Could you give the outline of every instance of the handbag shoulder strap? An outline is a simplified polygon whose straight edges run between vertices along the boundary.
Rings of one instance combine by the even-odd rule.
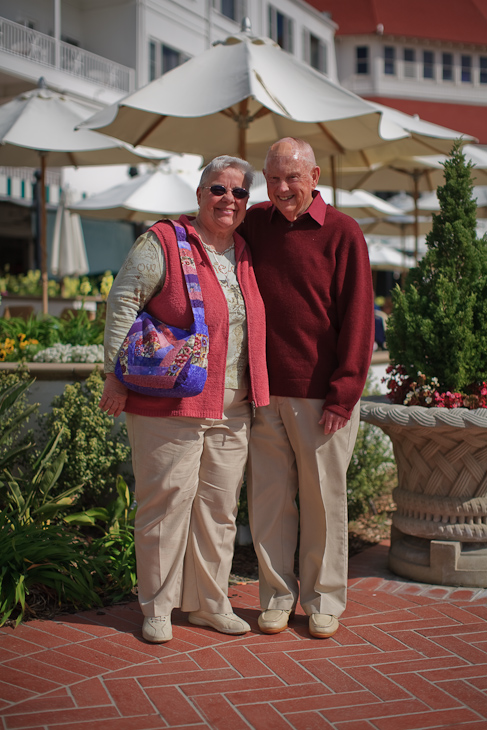
[[[175,230],[180,258],[184,277],[195,322],[196,325],[205,324],[205,320],[204,303],[195,263],[190,244],[187,240],[187,233],[185,228],[180,224],[175,221],[171,221]]]

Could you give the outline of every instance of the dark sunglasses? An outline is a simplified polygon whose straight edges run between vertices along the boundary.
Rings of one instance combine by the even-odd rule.
[[[212,194],[217,197],[221,197],[227,193],[227,188],[222,185],[217,184],[210,186],[204,186],[204,189],[209,189]],[[249,192],[243,188],[239,187],[232,188],[230,191],[236,199],[243,199],[249,196]]]

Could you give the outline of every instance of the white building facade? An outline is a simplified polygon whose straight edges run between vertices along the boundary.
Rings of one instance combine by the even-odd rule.
[[[336,81],[337,75],[334,42],[336,26],[329,17],[302,0],[14,0],[0,0],[0,105],[35,87],[42,76],[47,87],[88,104],[95,112],[143,86],[191,57],[201,54],[213,44],[239,32],[243,18],[249,18],[253,35],[273,38],[287,51]],[[5,253],[19,270],[35,267],[35,226],[31,225],[29,215],[34,219],[35,171],[27,168],[0,168],[0,204],[4,205],[4,214],[0,216],[0,268],[5,264]],[[110,168],[48,169],[46,182],[51,224],[62,186],[69,183],[76,197],[93,193],[127,180],[128,166],[114,166]],[[7,225],[7,201],[22,203],[23,225]],[[190,89],[182,89],[180,93],[191,94]]]

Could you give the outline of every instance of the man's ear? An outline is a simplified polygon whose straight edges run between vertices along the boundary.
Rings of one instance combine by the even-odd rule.
[[[314,167],[312,171],[312,176],[313,186],[315,189],[318,184],[321,172],[320,168],[318,166]]]

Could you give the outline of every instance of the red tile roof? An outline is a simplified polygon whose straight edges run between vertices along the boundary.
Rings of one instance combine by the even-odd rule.
[[[375,33],[378,25],[382,25],[384,34],[412,38],[448,41],[483,45],[487,45],[487,0],[307,0],[309,4],[321,11],[330,12],[332,19],[340,26],[336,35],[368,34]]]
[[[406,99],[389,98],[373,96],[375,97],[366,96],[367,99],[394,108],[411,115],[417,114],[422,119],[476,137],[480,144],[487,144],[487,106],[482,106],[454,104]]]

